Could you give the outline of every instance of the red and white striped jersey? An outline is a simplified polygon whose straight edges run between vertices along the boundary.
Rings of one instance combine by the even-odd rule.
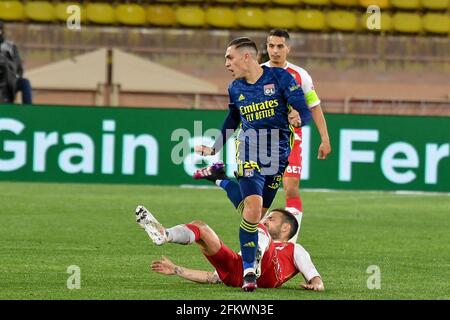
[[[259,232],[259,238],[265,234],[269,237],[270,242],[261,262],[261,274],[257,281],[259,287],[271,288],[280,286],[287,281],[300,272],[307,282],[316,276],[320,276],[313,263],[309,254],[300,244],[289,242],[277,242],[272,240],[263,226],[260,224],[258,229],[262,229],[266,232]]]
[[[295,78],[297,82],[301,87],[304,93],[307,104],[310,109],[320,104],[320,99],[315,91],[313,82],[311,77],[306,70],[300,67],[289,62],[287,62],[284,68],[287,71]],[[274,67],[270,63],[270,61],[260,64],[269,67]]]

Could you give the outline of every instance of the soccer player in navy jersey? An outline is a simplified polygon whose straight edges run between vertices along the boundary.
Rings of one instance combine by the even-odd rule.
[[[243,37],[232,40],[228,45],[225,56],[225,66],[232,74],[234,80],[228,88],[230,100],[229,111],[221,130],[222,135],[215,142],[213,147],[201,146],[196,146],[195,150],[203,155],[212,155],[219,151],[223,145],[236,129],[240,127],[236,140],[236,157],[238,168],[237,172],[238,184],[227,180],[222,187],[226,190],[231,199],[244,199],[236,206],[243,212],[239,231],[239,235],[243,266],[243,290],[250,292],[257,288],[256,280],[255,265],[258,242],[258,224],[272,203],[281,182],[282,176],[288,163],[288,159],[293,141],[293,123],[297,126],[302,126],[308,123],[312,117],[311,113],[306,103],[302,89],[288,72],[280,68],[271,68],[264,66],[260,66],[257,60],[257,46],[251,39]],[[291,111],[295,116],[290,116]]]

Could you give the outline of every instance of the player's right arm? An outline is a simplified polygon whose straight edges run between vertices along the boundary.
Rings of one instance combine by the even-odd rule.
[[[301,284],[301,287],[308,290],[321,291],[325,290],[321,277],[314,265],[308,252],[301,245],[297,243],[294,249],[294,263],[297,269],[302,275],[307,282],[306,284]]]
[[[302,84],[302,88],[305,96],[306,102],[312,113],[312,116],[320,135],[321,141],[318,152],[318,159],[326,159],[331,152],[331,147],[326,121],[321,106],[321,102],[315,90],[312,78],[305,70],[300,68],[301,69],[296,71],[301,75]]]
[[[238,109],[234,103],[229,103],[229,112],[222,125],[221,134],[215,142],[213,146],[214,151],[217,152],[222,149],[223,146],[229,138],[233,135],[234,131],[238,128],[240,121],[240,113]]]
[[[238,127],[240,122],[240,113],[238,109],[234,103],[229,103],[229,110],[228,114],[223,123],[221,131],[221,135],[217,139],[212,147],[208,147],[203,145],[201,146],[195,146],[194,150],[198,153],[204,156],[213,155],[220,151],[227,140],[231,137],[234,132]]]
[[[319,147],[318,154],[318,160],[322,160],[326,159],[331,152],[331,146],[327,126],[326,121],[320,104],[311,109],[313,119],[319,132],[321,139],[321,143]]]
[[[201,270],[189,269],[175,264],[165,256],[162,256],[161,260],[157,260],[152,262],[151,267],[152,271],[163,274],[168,275],[176,275],[187,280],[199,283],[219,284],[221,281],[217,274],[218,273],[206,271]]]

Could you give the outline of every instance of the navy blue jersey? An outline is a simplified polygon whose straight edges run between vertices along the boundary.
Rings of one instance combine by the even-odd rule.
[[[289,125],[288,116],[291,106],[300,112],[303,126],[312,118],[311,113],[306,103],[302,89],[285,69],[263,67],[263,74],[254,84],[250,84],[244,79],[239,79],[232,82],[229,88],[230,104],[230,114],[240,117],[241,129],[237,137],[237,163],[252,163],[251,167],[260,169],[264,167],[273,169],[265,174],[272,175],[283,170],[291,149],[293,138],[293,127]]]
[[[250,129],[268,129],[266,130],[276,129],[280,130],[281,139],[280,143],[284,145],[289,142],[292,129],[289,125],[288,120],[288,113],[291,107],[295,108],[300,114],[302,122],[302,126],[308,123],[312,117],[311,111],[307,106],[303,92],[301,88],[290,74],[282,68],[271,68],[263,66],[263,74],[254,85],[247,83],[245,79],[239,79],[232,82],[228,88],[230,100],[229,109],[229,113],[224,122],[221,130],[222,134],[216,141],[213,147],[216,152],[220,150],[225,142],[230,136],[228,129],[236,130],[240,124],[244,132]]]
[[[288,114],[291,106],[299,112],[302,119],[302,126],[310,121],[312,116],[310,111],[306,104],[303,92],[294,79],[288,72],[281,68],[270,68],[263,66],[263,74],[256,83],[250,84],[244,79],[239,79],[232,82],[228,89],[230,100],[230,108],[236,108],[240,115],[243,131],[250,129],[271,129],[276,128],[281,130],[286,134],[290,134],[288,119]]]

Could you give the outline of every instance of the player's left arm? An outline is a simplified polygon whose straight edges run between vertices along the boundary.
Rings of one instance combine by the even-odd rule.
[[[320,291],[324,291],[325,289],[320,275],[314,265],[309,254],[301,245],[297,243],[294,250],[294,262],[297,269],[302,275],[307,282],[302,284],[301,283],[301,287],[307,290]]]
[[[321,143],[319,147],[318,154],[318,160],[326,159],[331,152],[331,146],[326,121],[320,104],[321,102],[315,90],[311,76],[304,70],[302,76],[302,88],[305,96],[306,102],[312,113],[312,117],[321,137]]]
[[[312,116],[320,135],[321,139],[321,143],[318,150],[318,160],[322,160],[326,159],[331,152],[331,145],[330,141],[326,121],[320,104],[311,109]]]
[[[168,275],[176,275],[187,280],[199,283],[219,284],[221,281],[216,272],[212,272],[200,270],[190,269],[174,264],[171,260],[164,256],[162,256],[161,260],[157,260],[152,262],[151,266],[151,270],[158,273]]]

